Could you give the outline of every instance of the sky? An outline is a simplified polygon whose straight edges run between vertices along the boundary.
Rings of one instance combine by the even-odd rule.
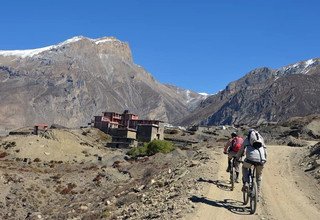
[[[211,94],[223,89],[230,82],[238,79],[251,70],[260,67],[266,67],[277,68],[303,60],[320,57],[320,1],[316,0],[167,0],[47,0],[11,0],[1,2],[0,25],[0,50],[37,48],[51,45],[61,42],[78,35],[94,38],[106,36],[112,36],[129,43],[135,63],[142,66],[160,82],[174,85],[198,92],[205,92]]]

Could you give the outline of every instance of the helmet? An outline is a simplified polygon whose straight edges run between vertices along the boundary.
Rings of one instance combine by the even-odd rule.
[[[231,137],[237,137],[238,136],[236,132],[232,132],[231,135]]]

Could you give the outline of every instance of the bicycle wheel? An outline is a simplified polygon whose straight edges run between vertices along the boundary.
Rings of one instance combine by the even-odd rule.
[[[250,214],[254,214],[256,212],[257,204],[257,187],[254,181],[252,182],[252,186],[250,190]]]
[[[248,189],[247,191],[243,191],[243,205],[247,205],[249,200],[249,196]]]

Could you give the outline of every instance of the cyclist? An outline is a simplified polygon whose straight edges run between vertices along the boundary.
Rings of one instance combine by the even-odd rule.
[[[249,180],[248,178],[250,166],[255,166],[256,168],[256,179],[258,194],[258,201],[260,197],[261,182],[262,180],[262,172],[267,158],[266,145],[265,145],[263,137],[256,130],[252,129],[250,129],[248,135],[244,141],[242,146],[240,150],[238,151],[237,156],[236,155],[238,161],[242,155],[243,157],[245,151],[245,158],[242,167],[243,180],[243,184],[242,191],[247,191],[248,189],[248,184]]]
[[[243,138],[239,136],[238,135],[235,131],[231,135],[231,139],[225,144],[224,149],[224,154],[228,154],[228,166],[226,171],[229,172],[230,172],[231,166],[232,166],[231,161],[233,157],[234,159],[237,155],[237,153],[240,149],[243,143]],[[235,160],[234,163],[235,170],[236,174],[236,178],[235,182],[238,183],[239,181],[239,164],[238,160]]]

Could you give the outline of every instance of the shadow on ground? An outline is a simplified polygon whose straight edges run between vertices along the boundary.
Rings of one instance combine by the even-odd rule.
[[[202,203],[216,207],[224,208],[236,214],[243,215],[250,215],[250,209],[246,207],[244,207],[242,202],[240,201],[235,200],[231,199],[225,199],[222,201],[214,200],[210,200],[204,197],[192,196],[193,197],[189,198],[192,202],[197,203]]]
[[[196,181],[200,182],[204,182],[216,185],[219,188],[226,191],[231,191],[231,186],[229,182],[230,181],[216,180],[209,180],[208,178],[208,180],[201,178],[200,178]]]

